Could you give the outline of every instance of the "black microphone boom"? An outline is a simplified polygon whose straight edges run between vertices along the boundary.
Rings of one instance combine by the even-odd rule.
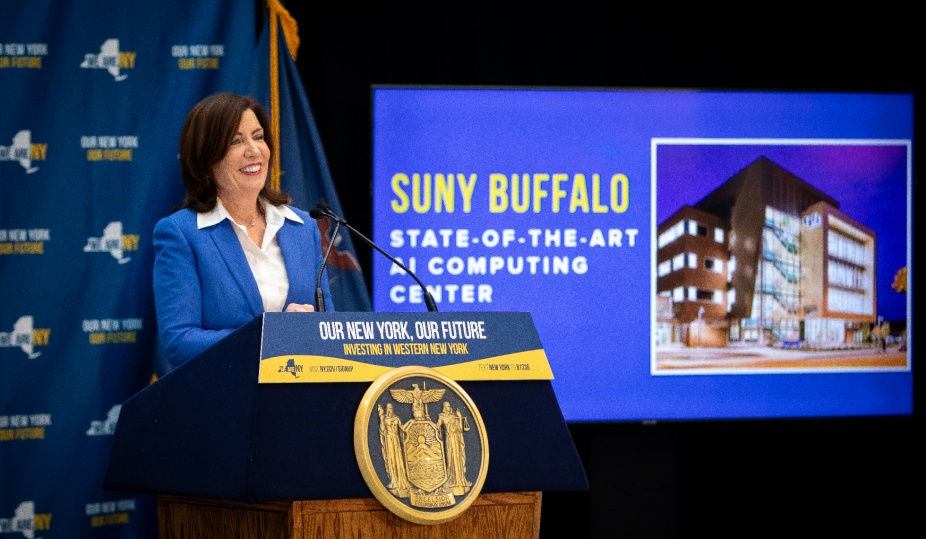
[[[435,302],[431,294],[418,276],[398,260],[389,254],[367,237],[355,229],[343,219],[333,213],[328,205],[323,202],[319,202],[318,207],[309,211],[310,216],[316,219],[323,217],[327,217],[335,221],[336,225],[342,225],[359,237],[366,243],[378,251],[412,277],[420,287],[424,295],[424,300],[429,312],[437,312],[438,310]],[[317,296],[320,289],[317,289],[316,294]],[[324,260],[327,261],[327,253]],[[320,279],[321,271],[318,275]],[[324,267],[324,261],[322,267]]]

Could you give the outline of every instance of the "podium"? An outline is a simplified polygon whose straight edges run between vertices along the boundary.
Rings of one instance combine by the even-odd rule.
[[[130,398],[122,405],[104,485],[108,489],[158,494],[160,537],[454,537],[480,530],[479,537],[538,537],[542,491],[587,490],[587,478],[548,379],[513,379],[481,366],[520,363],[546,359],[528,313],[264,313]],[[308,383],[262,383],[271,365],[283,358],[311,361],[320,358],[348,363],[353,377],[410,364],[451,370],[459,363],[468,374],[456,380],[478,407],[489,439],[490,461],[481,493],[467,510],[450,522],[432,525],[413,524],[398,518],[373,499],[357,465],[353,444],[354,415],[371,381],[315,381]],[[366,357],[348,356],[350,335],[325,334],[324,327],[405,327],[411,340],[419,340],[414,329],[435,323],[481,325],[483,335],[468,340],[458,333],[448,338],[467,354],[460,356],[384,354]],[[290,370],[286,377],[310,373]]]

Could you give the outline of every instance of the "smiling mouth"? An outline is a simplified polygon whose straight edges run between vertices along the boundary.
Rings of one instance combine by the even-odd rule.
[[[261,169],[261,165],[257,164],[253,165],[251,165],[240,169],[240,171],[249,174],[258,173]]]

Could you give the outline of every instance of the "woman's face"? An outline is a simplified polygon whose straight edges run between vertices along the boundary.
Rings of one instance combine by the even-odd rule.
[[[264,131],[253,111],[249,109],[243,112],[239,126],[224,157],[213,168],[218,197],[228,198],[244,196],[252,197],[256,200],[257,195],[264,186],[267,178],[270,156],[270,151],[264,139]]]

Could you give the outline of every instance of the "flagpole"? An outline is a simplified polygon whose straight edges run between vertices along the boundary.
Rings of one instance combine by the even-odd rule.
[[[318,133],[297,68],[284,55],[281,39],[286,41],[287,51],[295,63],[300,43],[297,21],[283,5],[283,0],[265,0],[264,29],[259,62],[264,65],[265,71],[258,75],[263,81],[254,81],[254,88],[262,88],[265,93],[260,97],[270,115],[266,133],[276,141],[269,172],[268,188],[290,191],[294,205],[306,208],[323,199],[336,207],[337,196]],[[332,249],[332,264],[328,268],[334,302],[339,310],[368,311],[372,308],[367,288],[350,237],[341,235],[343,242]],[[330,237],[329,222],[325,220],[318,222],[324,246],[326,241],[338,239]],[[297,170],[298,177],[287,177],[284,185],[282,175]],[[305,140],[297,140],[300,134],[304,135]],[[268,52],[262,51],[262,46],[268,46]],[[294,130],[289,130],[292,121]]]
[[[277,155],[273,156],[270,179],[270,185],[273,190],[280,190],[280,160],[279,150],[280,146],[279,79],[278,36],[278,19],[277,2],[273,0],[268,0],[270,37],[269,51],[270,103],[271,130],[272,140],[276,142]]]
[[[279,190],[281,185],[280,127],[279,50],[278,46],[279,24],[283,25],[284,34],[290,54],[295,61],[299,45],[298,26],[295,20],[285,8],[279,0],[267,0],[266,4],[269,12],[269,41],[270,114],[271,124],[271,134],[276,144],[278,154],[272,158],[273,163],[270,176],[272,189]]]

